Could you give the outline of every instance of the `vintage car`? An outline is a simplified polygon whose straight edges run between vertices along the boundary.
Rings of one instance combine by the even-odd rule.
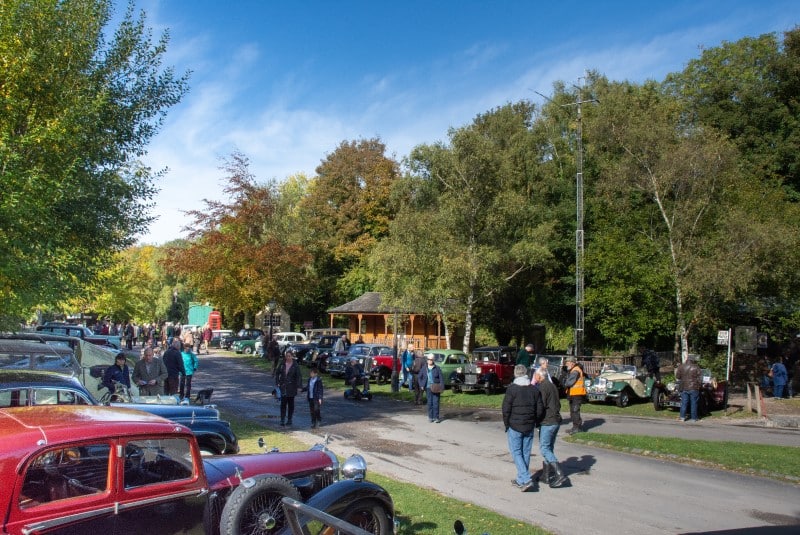
[[[55,408],[62,406],[82,406],[101,405],[83,385],[75,378],[55,373],[43,371],[21,371],[0,370],[0,408],[12,408],[30,406],[46,406]],[[172,404],[144,403],[112,403],[111,406],[132,408],[148,412],[187,426],[195,434],[201,452],[208,455],[237,453],[239,449],[238,440],[229,423],[220,419],[219,412],[214,405],[198,406],[188,406]]]
[[[333,377],[344,377],[347,364],[351,358],[356,358],[367,373],[368,371],[366,368],[368,363],[367,358],[393,350],[388,346],[381,344],[367,343],[369,344],[355,344],[351,345],[346,355],[336,355],[329,357],[327,369],[328,373]]]
[[[264,332],[260,329],[241,329],[235,334],[222,337],[220,344],[220,349],[230,350],[235,342],[239,340],[256,340],[260,337],[264,336]]]
[[[469,358],[463,351],[452,349],[430,349],[423,352],[426,359],[430,356],[433,356],[435,364],[440,368],[445,382],[445,387],[451,387],[454,392],[460,392],[460,386],[464,381],[466,368],[469,363]]]
[[[591,402],[615,402],[618,407],[627,407],[632,401],[651,400],[655,379],[642,374],[638,374],[636,366],[619,364],[605,364],[596,378],[586,378],[587,399]]]
[[[101,335],[93,333],[91,330],[84,326],[58,322],[48,322],[35,328],[37,332],[49,333],[59,335],[76,337],[97,345],[106,346],[110,346],[117,350],[121,349],[122,345],[120,336],[112,335]]]
[[[209,342],[208,345],[209,348],[221,348],[221,343],[223,338],[233,335],[233,331],[229,330],[212,330],[212,337]]]
[[[457,392],[482,391],[489,395],[502,390],[513,381],[514,377],[513,371],[516,360],[517,348],[512,346],[494,346],[492,347],[483,347],[475,349],[472,354],[472,362],[465,367],[463,383],[453,385],[453,390]]]
[[[548,362],[547,369],[551,380],[561,392],[562,386],[567,374],[566,367],[566,355],[537,355],[536,357],[537,361],[530,367],[534,370],[538,369],[538,359],[543,357],[547,359]]]
[[[702,369],[702,383],[698,403],[698,415],[703,416],[710,414],[711,410],[720,410],[726,408],[728,396],[728,386],[725,380],[717,380],[709,369]],[[673,381],[665,385],[659,384],[654,388],[652,397],[654,409],[658,411],[667,408],[680,410],[681,398],[679,386],[679,382]]]
[[[315,364],[321,373],[327,372],[327,364],[328,360],[334,353],[333,349],[335,344],[339,339],[341,335],[329,335],[321,334],[314,339],[309,344],[315,347],[305,357],[305,361],[310,364]]]
[[[240,354],[253,355],[257,350],[256,346],[257,342],[257,339],[241,339],[233,342],[231,348],[235,353]]]
[[[378,354],[373,356],[366,360],[365,371],[369,376],[370,380],[374,380],[378,384],[387,384],[391,379],[393,366],[399,375],[402,369],[401,355],[398,355],[395,361],[394,349],[386,347]]]
[[[0,509],[0,532],[9,534],[60,533],[96,535],[204,533],[209,534],[277,533],[287,527],[281,501],[286,495],[374,533],[388,534],[393,524],[394,508],[389,494],[381,487],[365,480],[366,464],[362,456],[354,455],[342,463],[323,444],[306,451],[203,457],[194,436],[186,427],[144,412],[113,407],[63,406],[0,409]]]

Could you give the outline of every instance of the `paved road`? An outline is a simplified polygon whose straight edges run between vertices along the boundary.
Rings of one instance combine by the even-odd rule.
[[[497,411],[444,410],[442,424],[429,423],[422,409],[404,402],[377,398],[359,403],[335,395],[327,396],[323,409],[324,427],[311,433],[305,401],[299,396],[292,434],[311,444],[324,433],[332,434],[331,448],[339,454],[363,453],[372,470],[398,479],[433,488],[442,493],[545,528],[557,534],[607,534],[692,533],[742,529],[738,533],[797,533],[800,529],[800,486],[619,453],[577,444],[558,442],[555,450],[571,482],[570,488],[554,489],[543,487],[536,492],[522,494],[510,484],[514,471]],[[194,388],[215,387],[212,400],[225,410],[278,429],[279,405],[270,396],[272,378],[221,355],[203,356]],[[675,421],[585,414],[587,423],[594,431],[687,437],[800,446],[799,431],[714,423],[684,424]],[[439,519],[442,532],[454,519]],[[542,457],[535,455],[531,464],[540,465]]]

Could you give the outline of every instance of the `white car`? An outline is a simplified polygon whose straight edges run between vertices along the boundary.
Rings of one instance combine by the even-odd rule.
[[[273,333],[273,335],[276,339],[280,348],[282,354],[290,344],[303,343],[307,341],[306,337],[303,333],[295,332],[279,332],[277,333]]]

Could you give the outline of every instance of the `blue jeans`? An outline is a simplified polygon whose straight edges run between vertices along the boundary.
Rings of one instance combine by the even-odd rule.
[[[549,463],[556,463],[558,461],[553,452],[555,440],[560,427],[559,423],[554,425],[540,425],[539,444],[540,451],[545,461]]]
[[[782,398],[784,390],[785,384],[774,384],[773,387],[773,394],[775,398]]]
[[[680,419],[685,421],[687,405],[691,404],[690,414],[691,416],[691,420],[696,421],[698,420],[698,412],[699,390],[694,390],[690,391],[681,391],[681,398]]]
[[[431,393],[430,388],[426,388],[427,403],[428,413],[429,420],[433,421],[439,419],[439,410],[440,394]]]
[[[507,434],[508,446],[514,462],[517,471],[516,482],[521,485],[527,484],[532,479],[529,468],[531,452],[533,443],[533,432],[526,434],[517,431],[509,427]]]

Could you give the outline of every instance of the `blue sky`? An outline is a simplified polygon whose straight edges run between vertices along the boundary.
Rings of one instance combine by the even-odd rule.
[[[505,103],[526,99],[542,101],[536,92],[549,95],[554,81],[576,82],[590,68],[614,80],[661,80],[667,73],[680,70],[703,49],[745,37],[789,30],[800,23],[800,2],[794,0],[594,1],[378,1],[135,0],[156,33],[169,28],[170,42],[166,62],[180,72],[191,69],[190,90],[181,104],[171,109],[162,129],[151,144],[145,162],[155,169],[167,168],[153,212],[159,219],[139,241],[158,244],[184,236],[180,229],[191,221],[181,211],[204,208],[203,199],[222,200],[223,171],[218,170],[222,159],[238,149],[251,159],[251,170],[259,181],[282,180],[297,172],[312,176],[320,162],[343,141],[379,136],[399,161],[417,144],[446,141],[448,128],[469,124],[475,116]]]

